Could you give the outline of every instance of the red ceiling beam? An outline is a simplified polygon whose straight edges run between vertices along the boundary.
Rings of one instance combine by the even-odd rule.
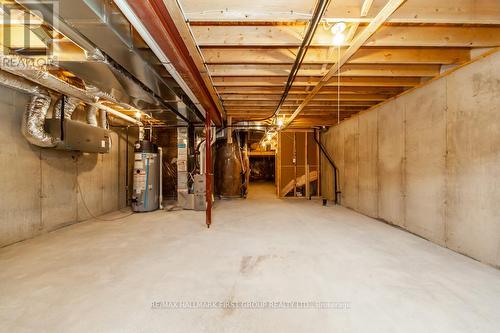
[[[222,125],[222,117],[202,77],[190,55],[190,54],[170,14],[164,4],[162,0],[127,0],[129,6],[145,27],[179,74],[197,98],[212,120],[218,126]]]

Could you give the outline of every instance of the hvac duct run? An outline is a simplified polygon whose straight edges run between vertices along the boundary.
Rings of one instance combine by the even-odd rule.
[[[133,178],[132,208],[134,212],[150,212],[156,210],[160,207],[160,194],[161,190],[160,186],[161,182],[160,177],[161,159],[157,145],[149,141],[146,140],[135,143],[135,150]]]
[[[56,139],[52,135],[45,131],[44,127],[47,114],[51,104],[51,98],[47,91],[40,89],[41,95],[33,95],[29,104],[23,116],[22,125],[22,133],[28,142],[39,147],[52,148],[57,145]]]
[[[133,123],[139,127],[139,140],[143,139],[143,124],[139,121],[98,102],[102,97],[114,103],[118,102],[95,87],[77,87],[66,82],[45,71],[36,68],[21,57],[0,55],[1,68],[8,72],[0,71],[0,84],[33,95],[23,117],[22,132],[28,142],[39,147],[88,152],[94,152],[105,153],[109,152],[109,133],[105,127],[94,126],[97,124],[95,107],[101,111],[101,116],[106,112],[126,121]],[[71,120],[72,113],[82,102],[88,106],[87,124]],[[48,88],[66,96],[58,100],[54,108],[52,119],[47,119],[52,100]],[[102,126],[106,123],[105,119],[101,119]],[[66,138],[66,142],[61,142]]]

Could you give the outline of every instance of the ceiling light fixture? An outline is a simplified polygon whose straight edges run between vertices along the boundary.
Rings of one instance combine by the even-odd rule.
[[[345,39],[345,35],[342,33],[337,33],[339,34],[335,34],[333,38],[333,44],[336,46],[340,46],[344,43]]]
[[[284,124],[284,120],[282,118],[278,118],[277,121],[277,125],[280,129]]]
[[[346,29],[347,26],[346,23],[342,22],[338,22],[332,26],[331,31],[334,34],[338,34],[343,33]]]
[[[346,23],[342,22],[338,22],[332,26],[331,31],[334,36],[332,41],[334,46],[338,46],[342,45],[345,41],[346,37],[344,33],[344,30],[345,32],[347,26]]]

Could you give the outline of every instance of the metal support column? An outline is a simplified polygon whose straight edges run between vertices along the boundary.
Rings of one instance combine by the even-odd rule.
[[[212,164],[211,131],[211,120],[210,113],[207,112],[206,115],[205,129],[206,133],[206,145],[205,143],[206,151],[206,195],[207,206],[206,213],[206,224],[208,228],[210,228],[211,222],[212,195],[212,177],[213,175]]]

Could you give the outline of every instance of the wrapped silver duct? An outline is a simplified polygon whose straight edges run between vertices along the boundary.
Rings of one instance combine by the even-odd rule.
[[[97,113],[98,109],[97,106],[93,105],[87,105],[86,109],[87,119],[87,123],[92,126],[96,127],[98,126],[97,117]]]
[[[96,102],[98,98],[93,94],[84,89],[74,86],[64,81],[49,73],[43,68],[37,68],[31,59],[22,57],[9,55],[10,56],[0,55],[0,68],[5,71],[22,77],[63,94],[77,98],[87,103],[92,103]]]
[[[100,126],[103,128],[108,129],[107,116],[107,112],[103,110],[101,110],[100,113]]]
[[[80,100],[76,98],[72,97],[64,97],[64,118],[67,119],[71,119],[71,117],[73,113],[80,103]],[[63,96],[61,96],[58,100],[54,108],[54,113],[53,118],[60,119],[61,119],[62,109],[63,100]]]
[[[44,113],[45,118],[50,106],[50,99],[47,91],[32,83],[33,82],[70,97],[79,102],[97,106],[100,110],[114,115],[126,121],[136,124],[139,128],[139,140],[143,140],[144,132],[143,124],[139,121],[122,113],[97,102],[102,99],[119,104],[126,109],[131,109],[131,106],[119,102],[112,96],[99,90],[98,88],[90,86],[83,89],[70,84],[49,73],[43,68],[36,67],[31,59],[17,56],[8,56],[0,54],[0,69],[4,71],[3,80],[4,84],[15,89],[35,95],[39,99],[33,99],[29,108],[41,109]],[[43,129],[43,122],[40,128],[36,131],[27,130],[22,132],[33,132],[39,137],[34,139],[34,144],[44,147],[53,147],[55,144],[48,134]],[[60,108],[54,111],[54,117],[61,116]],[[38,123],[38,121],[33,122],[31,117],[29,122],[26,118],[26,124],[33,123]],[[49,105],[45,110],[45,102],[48,97]],[[74,111],[74,107],[68,104],[68,110]],[[66,111],[66,104],[65,106],[65,117],[72,115]],[[2,77],[0,77],[0,84],[2,84]],[[27,140],[33,143],[31,139]],[[17,76],[18,80],[14,80]],[[36,119],[40,120],[40,116]]]
[[[51,103],[51,98],[48,91],[30,82],[15,75],[0,71],[0,84],[32,95],[31,101],[23,115],[22,124],[22,133],[29,143],[42,147],[54,147],[56,144],[56,140],[49,134],[45,131],[44,127],[45,119]]]
[[[33,95],[31,101],[26,110],[23,116],[22,127],[22,133],[29,143],[41,147],[54,147],[57,145],[57,141],[49,134],[44,130],[45,119],[51,103],[51,98],[47,91],[40,89],[39,94]]]
[[[40,93],[40,88],[36,85],[27,80],[24,79],[12,74],[8,73],[4,71],[0,71],[0,85],[6,86],[22,92],[28,93],[34,95],[45,96]]]

